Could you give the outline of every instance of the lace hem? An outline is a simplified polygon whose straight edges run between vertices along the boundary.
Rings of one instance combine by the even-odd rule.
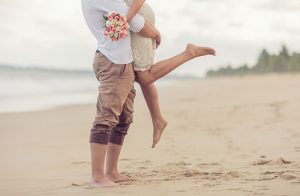
[[[139,66],[135,66],[134,64],[134,71],[145,71],[149,70],[152,66],[152,63],[151,65],[141,67]]]
[[[133,48],[133,53],[134,59],[133,66],[135,71],[146,71],[150,69],[154,63],[155,52],[154,48],[153,50],[152,48],[147,50],[146,48],[135,48],[134,50]],[[140,43],[142,43],[141,40]]]

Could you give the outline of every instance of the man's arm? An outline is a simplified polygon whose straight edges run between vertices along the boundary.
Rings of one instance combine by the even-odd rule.
[[[160,45],[161,41],[161,37],[160,33],[149,21],[145,20],[144,26],[143,28],[139,33],[140,35],[144,37],[148,37],[156,40],[157,48]]]

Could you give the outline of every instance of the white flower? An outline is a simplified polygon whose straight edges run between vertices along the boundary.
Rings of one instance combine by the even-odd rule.
[[[121,21],[119,21],[118,24],[119,26],[123,26],[123,22]]]
[[[111,24],[111,23],[108,19],[106,22],[106,26],[110,26]]]

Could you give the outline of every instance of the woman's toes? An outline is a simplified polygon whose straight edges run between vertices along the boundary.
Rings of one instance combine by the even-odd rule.
[[[203,56],[208,55],[215,55],[215,53],[216,53],[214,49],[209,47],[203,47],[191,44],[188,44],[186,50],[187,53],[193,57]]]

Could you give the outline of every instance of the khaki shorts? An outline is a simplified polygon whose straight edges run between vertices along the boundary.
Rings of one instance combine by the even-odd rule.
[[[100,83],[99,88],[99,92],[97,102],[97,106],[96,115],[92,130],[90,142],[101,143],[106,143],[107,138],[102,137],[110,137],[107,134],[111,132],[114,127],[128,127],[127,125],[131,124],[133,120],[133,105],[136,92],[134,88],[135,76],[132,64],[115,64],[112,62],[105,56],[101,53],[96,53],[94,58],[93,67],[95,74],[97,78]],[[107,135],[106,136],[101,136],[101,134]]]

